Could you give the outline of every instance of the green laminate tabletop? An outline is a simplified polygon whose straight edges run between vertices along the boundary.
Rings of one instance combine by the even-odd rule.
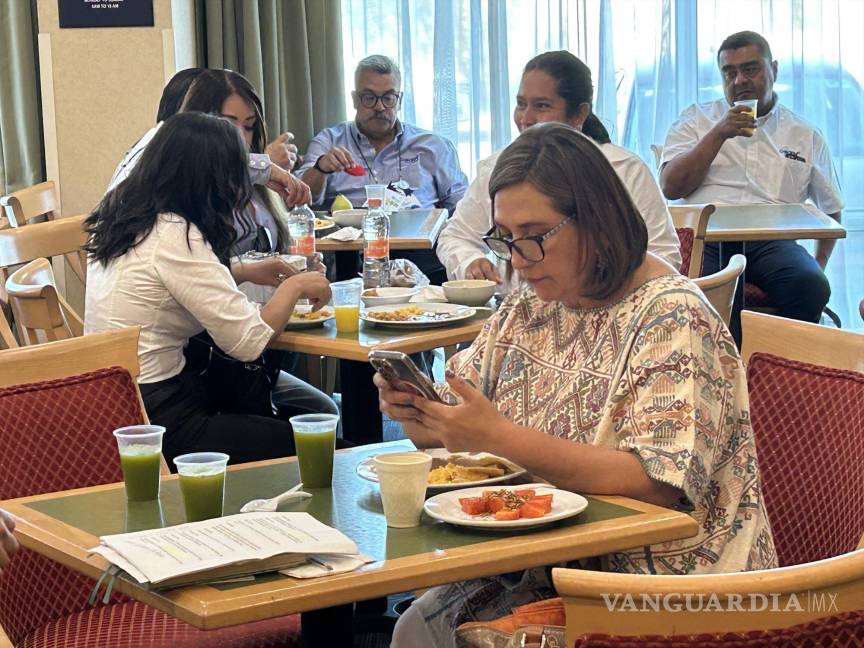
[[[374,453],[414,448],[407,440],[363,447],[337,452],[332,489],[310,489],[314,498],[279,509],[305,511],[342,531],[375,561],[351,573],[304,580],[279,576],[220,587],[200,585],[159,592],[146,591],[130,581],[119,581],[117,589],[202,629],[233,625],[472,578],[561,562],[657,542],[696,535],[697,522],[684,514],[620,497],[589,498],[589,508],[574,518],[534,529],[503,533],[472,530],[453,526],[424,517],[420,526],[412,529],[388,529],[385,523],[377,485],[357,476],[356,464]],[[163,477],[160,502],[127,504],[122,483],[17,499],[0,503],[18,518],[17,534],[23,545],[96,579],[107,565],[103,558],[88,553],[101,535],[182,523],[185,519],[176,476]],[[292,458],[228,467],[225,514],[234,513],[249,499],[274,495],[299,482],[296,460]]]
[[[370,446],[347,453],[340,453],[335,457],[333,489],[305,489],[314,494],[311,499],[281,506],[280,511],[305,511],[321,521],[342,531],[356,542],[362,552],[378,560],[386,560],[483,542],[500,537],[511,537],[513,533],[480,532],[439,522],[424,516],[422,526],[406,529],[388,529],[385,524],[378,485],[357,477],[356,466],[364,458],[382,452],[380,447]],[[60,521],[97,536],[168,526],[187,522],[177,480],[164,480],[159,502],[127,502],[123,487],[33,502],[30,507]],[[227,475],[224,515],[238,513],[241,506],[251,499],[279,494],[300,481],[297,462],[271,464],[231,471]],[[637,512],[622,506],[589,498],[590,506],[581,515],[555,524],[563,527],[633,515]],[[411,443],[385,444],[389,451],[415,448]]]

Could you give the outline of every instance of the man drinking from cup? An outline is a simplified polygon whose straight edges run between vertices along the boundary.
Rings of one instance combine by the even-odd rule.
[[[683,112],[667,134],[661,161],[660,185],[667,198],[685,203],[802,203],[810,199],[821,210],[839,222],[844,204],[827,145],[820,132],[782,105],[772,87],[779,69],[767,41],[755,32],[745,31],[728,36],[719,47],[718,62],[723,82],[725,99],[691,106]],[[817,245],[815,259],[794,241],[759,241],[746,243],[747,281],[756,285],[768,294],[781,316],[817,323],[830,295],[830,286],[823,272],[834,245],[834,240],[820,240]],[[723,243],[721,260],[718,244],[706,244],[703,274],[710,274],[725,266],[731,256],[742,251],[742,243]],[[734,336],[740,341],[741,281],[730,326]],[[755,118],[751,110],[754,99],[756,103]]]

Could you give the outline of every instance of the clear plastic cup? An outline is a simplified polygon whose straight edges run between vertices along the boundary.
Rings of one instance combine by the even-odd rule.
[[[225,476],[229,455],[217,452],[199,452],[177,456],[174,461],[179,477],[180,486],[183,497],[187,521],[198,521],[222,516],[223,511]]]
[[[339,416],[335,414],[308,414],[291,417],[289,421],[292,425],[301,478],[304,488],[330,488],[332,484],[333,459],[335,450],[335,442]]]
[[[758,99],[749,99],[736,101],[734,103],[735,106],[747,106],[749,110],[747,111],[752,117],[755,121],[757,115],[758,103]],[[751,135],[753,134],[754,129],[746,128],[744,131]]]
[[[400,452],[396,453],[379,454],[373,460],[380,487],[382,502],[387,526],[395,528],[405,528],[419,526],[427,487],[428,476],[431,466],[432,456],[421,452]]]
[[[350,280],[331,284],[331,288],[337,331],[341,333],[353,333],[359,331],[360,299],[363,285],[361,281]]]
[[[117,441],[127,498],[131,501],[144,501],[155,500],[159,498],[162,439],[165,431],[165,427],[154,425],[136,425],[116,429],[113,433]]]
[[[365,188],[367,200],[367,207],[371,209],[384,206],[386,195],[387,185],[373,184],[371,185],[365,185]]]

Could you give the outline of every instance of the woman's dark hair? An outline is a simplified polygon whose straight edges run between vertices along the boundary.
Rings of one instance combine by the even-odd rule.
[[[235,94],[239,96],[251,106],[255,115],[250,148],[251,153],[264,153],[267,142],[267,136],[261,101],[250,82],[241,74],[225,69],[205,69],[192,83],[180,108],[181,112],[194,111],[217,114],[221,114],[225,100]],[[290,237],[278,215],[282,211],[271,193],[263,185],[255,188],[261,202],[266,205],[273,217],[277,231],[276,250],[286,252]],[[244,228],[255,228],[252,207],[248,211],[238,215],[237,219]]]
[[[206,69],[201,72],[190,85],[180,109],[183,112],[194,111],[217,114],[221,114],[224,102],[232,95],[237,94],[251,106],[255,115],[255,122],[253,126],[252,143],[250,149],[252,153],[263,153],[267,143],[267,137],[261,101],[248,80],[240,74],[226,69]]]
[[[158,109],[156,123],[164,121],[178,112],[188,89],[193,81],[200,73],[204,71],[204,68],[193,67],[182,70],[176,73],[169,81],[163,90]]]
[[[84,223],[90,239],[84,249],[96,260],[104,265],[135,247],[151,232],[160,213],[174,213],[188,221],[187,230],[194,223],[222,264],[228,265],[232,247],[237,237],[234,213],[245,208],[250,200],[252,189],[248,175],[248,153],[237,129],[225,119],[199,113],[181,113],[166,120],[142,154],[140,162],[135,166],[128,178],[108,193]]]
[[[522,132],[518,138],[500,154],[490,178],[489,191],[493,206],[493,221],[495,195],[503,189],[527,182],[550,199],[556,210],[573,220],[582,244],[580,253],[586,267],[590,264],[596,268],[583,289],[583,295],[593,299],[603,299],[618,291],[643,261],[647,250],[648,236],[646,225],[625,187],[600,149],[580,132],[565,124],[550,122],[535,125]]]
[[[565,100],[568,119],[577,114],[582,104],[591,104],[593,100],[593,87],[590,69],[578,58],[566,50],[560,50],[542,53],[531,59],[525,66],[523,74],[536,70],[542,71],[557,82],[557,94]],[[582,132],[600,144],[611,143],[608,131],[593,112],[590,112],[582,127]]]

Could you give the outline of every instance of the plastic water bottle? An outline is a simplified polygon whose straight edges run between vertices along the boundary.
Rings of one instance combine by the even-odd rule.
[[[367,185],[366,189],[368,210],[363,222],[364,246],[363,271],[363,280],[364,288],[386,287],[390,285],[389,260],[389,245],[390,223],[389,217],[383,207],[386,185]]]
[[[313,212],[306,204],[295,206],[288,215],[287,224],[290,238],[289,253],[306,257],[307,263],[307,269],[313,266],[315,258],[315,217]]]

